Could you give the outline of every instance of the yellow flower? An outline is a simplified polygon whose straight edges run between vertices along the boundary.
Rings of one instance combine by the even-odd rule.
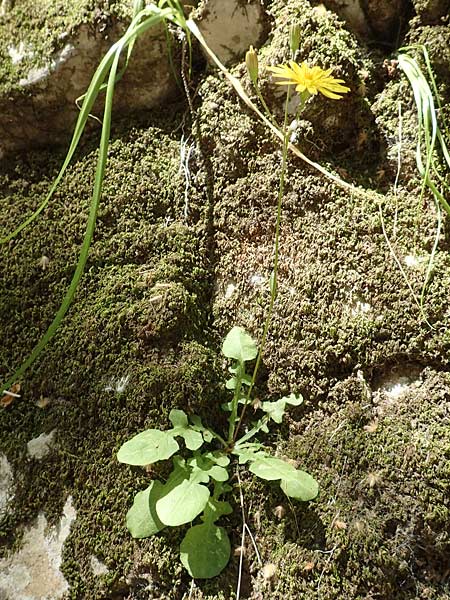
[[[289,65],[282,65],[267,68],[274,73],[275,77],[283,78],[286,81],[278,81],[277,84],[282,85],[296,85],[296,90],[300,93],[307,91],[311,95],[315,95],[319,92],[325,96],[332,99],[342,99],[341,95],[350,91],[350,88],[343,85],[344,81],[333,77],[331,75],[333,69],[324,70],[317,66],[311,68],[304,62],[300,65],[293,61],[289,61]]]

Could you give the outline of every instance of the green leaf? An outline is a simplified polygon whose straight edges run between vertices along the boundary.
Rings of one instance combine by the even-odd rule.
[[[155,505],[163,486],[159,481],[152,481],[146,490],[136,493],[133,505],[126,514],[126,525],[131,535],[135,538],[143,538],[148,537],[157,533],[165,527],[156,514]]]
[[[191,427],[193,430],[201,432],[203,434],[203,438],[206,443],[208,443],[212,441],[214,437],[211,431],[202,424],[201,418],[193,414],[190,418],[192,425]]]
[[[237,381],[237,377],[234,376],[232,377],[226,381],[225,385],[226,389],[232,390],[236,389]],[[241,376],[241,384],[244,385],[250,386],[252,381],[252,377],[245,373]]]
[[[286,404],[287,404],[295,406],[298,406],[303,403],[303,396],[300,394],[296,394],[292,393],[288,396],[284,396],[284,397],[280,399],[286,402]]]
[[[217,460],[211,452],[204,455],[197,455],[188,461],[188,465],[192,468],[192,473],[189,479],[196,483],[208,483],[210,476],[216,481],[220,481],[223,482],[229,479],[228,472],[224,467],[217,464]],[[223,463],[223,459],[227,457],[220,457],[218,460]]]
[[[281,481],[280,486],[283,491],[287,496],[303,501],[308,501],[313,499],[318,495],[319,487],[317,481],[312,476],[305,472],[297,469],[292,475],[287,478],[283,478]]]
[[[228,455],[224,454],[220,451],[215,451],[213,452],[208,452],[203,455],[203,457],[212,461],[216,464],[222,467],[227,467],[230,463],[230,459]]]
[[[233,510],[229,502],[224,501],[220,501],[214,498],[210,498],[205,508],[204,513],[201,518],[205,522],[209,522],[213,523],[219,519],[222,515],[226,515],[231,514]]]
[[[206,430],[203,432],[203,436],[204,440],[206,443],[210,443],[214,438],[213,434],[210,431]]]
[[[203,443],[203,437],[201,433],[193,428],[189,425],[187,415],[182,410],[172,409],[169,415],[169,419],[174,426],[175,427],[167,432],[174,436],[178,436],[183,437],[187,448],[194,451],[200,448]]]
[[[237,378],[235,377],[231,377],[231,378],[227,380],[225,384],[225,388],[229,390],[233,390],[236,388],[237,382]]]
[[[229,538],[224,528],[217,526],[213,523],[209,521],[204,523],[190,528],[187,532],[180,546],[180,556],[182,564],[193,578],[203,579],[212,578],[218,575],[225,567],[229,561],[231,549]]]
[[[303,397],[300,395],[297,396],[293,393],[274,402],[263,402],[261,408],[273,421],[277,423],[281,423],[285,410],[287,404],[296,406],[300,405],[303,401]]]
[[[180,457],[174,457],[174,469],[159,495],[159,498],[156,503],[156,511],[159,518],[164,524],[171,526],[177,526],[192,521],[196,516],[202,512],[209,498],[210,494],[209,489],[196,481],[200,480],[205,481],[209,480],[208,476],[203,473],[198,468],[197,473],[193,474],[190,469]]]
[[[150,429],[136,435],[130,440],[124,443],[118,452],[117,458],[120,462],[132,465],[140,465],[142,466],[170,458],[179,448],[178,444],[170,433],[154,429]]]
[[[233,401],[229,401],[231,402],[221,404],[221,409],[225,411],[230,412],[232,411],[233,403]],[[247,398],[244,396],[240,396],[238,400],[238,404],[243,405],[247,404]]]
[[[259,458],[249,466],[249,470],[260,478],[267,480],[290,479],[296,471],[294,466],[280,459],[272,457],[265,457],[263,458]]]
[[[229,476],[227,470],[224,468],[217,465],[214,465],[208,472],[211,478],[217,481],[223,482],[228,480]]]
[[[163,490],[161,496],[156,503],[156,511],[158,516],[163,523],[169,526],[178,526],[190,522],[203,511],[210,495],[208,488],[203,485],[185,479],[175,487]]]
[[[171,422],[174,428],[178,427],[182,427],[183,428],[188,426],[188,419],[186,414],[184,411],[176,409],[172,409],[169,414],[169,419]]]
[[[242,327],[234,326],[227,335],[222,346],[222,351],[225,356],[236,360],[242,364],[246,361],[254,360],[258,353],[257,346],[249,334]]]
[[[262,449],[262,445],[257,443],[246,444],[242,447],[236,446],[234,450],[233,449],[233,454],[239,457],[239,464],[244,464],[250,461],[255,461],[259,459],[263,459],[269,456]]]

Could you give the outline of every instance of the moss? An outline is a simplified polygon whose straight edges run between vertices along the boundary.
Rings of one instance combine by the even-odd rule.
[[[192,197],[190,206],[197,219],[184,223],[184,182],[178,173],[179,144],[171,132],[178,122],[173,120],[154,127],[118,128],[111,147],[111,160],[96,235],[86,272],[73,306],[59,332],[21,388],[26,399],[18,401],[2,414],[2,448],[19,474],[13,514],[1,525],[2,540],[12,542],[12,533],[19,523],[28,522],[42,509],[56,523],[67,494],[73,495],[78,517],[66,549],[65,572],[71,584],[73,597],[83,597],[87,585],[100,594],[103,584],[90,573],[90,554],[104,558],[111,571],[108,586],[124,580],[130,568],[130,549],[139,547],[128,538],[123,522],[127,505],[144,478],[116,463],[115,452],[126,439],[147,426],[166,426],[168,412],[175,406],[202,413],[216,388],[217,357],[208,348],[211,336],[207,329],[211,277],[208,270],[209,242],[204,220],[206,212],[200,198]],[[21,362],[45,330],[71,277],[84,230],[95,156],[91,141],[85,147],[44,215],[6,250],[2,264],[1,318],[5,337],[16,342],[2,348],[2,376]],[[2,206],[2,222],[8,232],[38,203],[49,183],[62,156],[38,154],[17,161],[13,169],[2,174],[1,185],[9,200]],[[26,441],[55,427],[58,432],[58,449],[42,465],[26,459]],[[50,400],[45,409],[38,409],[34,403],[42,397]],[[45,255],[49,263],[39,261]]]
[[[328,401],[322,412],[318,411],[291,425],[291,436],[282,451],[321,480],[321,495],[306,509],[296,509],[300,530],[293,533],[291,519],[285,518],[283,538],[271,546],[272,559],[279,565],[279,578],[271,597],[301,597],[304,593],[310,598],[365,598],[369,593],[381,598],[446,598],[448,590],[445,573],[448,566],[449,533],[448,528],[449,505],[444,483],[448,476],[449,443],[444,415],[448,410],[450,380],[447,374],[438,374],[429,369],[417,384],[392,402],[385,404],[383,392],[375,393],[373,405],[350,379],[351,402],[342,402],[342,390]]]

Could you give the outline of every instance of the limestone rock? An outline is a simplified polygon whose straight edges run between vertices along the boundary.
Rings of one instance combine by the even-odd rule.
[[[54,438],[57,430],[53,430],[48,434],[43,433],[36,438],[33,439],[28,442],[27,447],[28,453],[30,457],[35,459],[40,460],[46,456],[51,450],[54,443]]]
[[[374,38],[381,41],[391,41],[396,37],[404,24],[404,20],[408,14],[407,0],[325,0],[325,5],[329,8],[337,13],[347,24],[351,30],[360,35],[367,38]]]
[[[9,513],[9,507],[14,495],[14,482],[12,469],[10,464],[4,454],[0,454],[0,519],[2,519],[5,515]]]
[[[0,157],[12,152],[36,146],[46,146],[67,142],[79,111],[76,105],[77,98],[84,94],[101,59],[110,47],[125,31],[126,25],[117,19],[109,19],[104,23],[94,25],[88,23],[79,25],[73,32],[61,34],[65,45],[51,56],[40,56],[40,51],[31,45],[11,37],[7,42],[10,78],[7,86],[0,85]],[[152,28],[137,41],[127,72],[116,88],[113,114],[117,115],[137,110],[149,109],[173,97],[177,88],[171,70],[163,27]],[[99,101],[92,112],[96,116],[102,119],[102,105]],[[11,29],[18,36],[19,24]],[[26,69],[24,74],[24,68],[28,63],[37,65]],[[14,7],[9,18],[14,19]],[[93,118],[89,124],[96,124]],[[52,26],[49,18],[48,27]]]
[[[69,534],[71,525],[76,516],[70,496],[66,502],[59,525],[48,529],[47,520],[43,513],[39,514],[36,522],[25,531],[21,549],[16,553],[0,561],[0,597],[4,600],[39,600],[45,598],[53,600],[59,600],[68,590],[68,584],[60,570],[63,544]]]
[[[207,43],[220,60],[226,64],[242,56],[248,49],[250,45],[257,45],[262,41],[266,28],[266,21],[264,8],[259,0],[252,0],[244,2],[237,0],[203,0],[195,14],[198,25]]]

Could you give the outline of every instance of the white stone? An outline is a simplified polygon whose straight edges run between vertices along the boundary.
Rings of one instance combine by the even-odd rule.
[[[10,57],[13,65],[19,64],[21,62],[26,58],[31,58],[33,55],[33,51],[27,48],[22,40],[17,47],[12,45],[8,46],[7,50]]]
[[[400,377],[397,381],[393,382],[386,383],[381,389],[390,399],[396,399],[402,396],[408,390],[411,385],[413,381],[411,378],[404,376],[406,377]]]
[[[29,71],[27,77],[19,80],[19,85],[26,87],[40,83],[46,80],[52,72],[55,72],[71,58],[75,51],[75,47],[71,44],[67,44],[61,51],[57,53],[48,65],[38,68],[34,68]],[[24,56],[20,57],[22,61]]]
[[[231,62],[248,50],[250,45],[257,45],[264,31],[264,10],[260,0],[249,0],[245,3],[238,0],[203,0],[199,8],[198,26],[209,47],[223,63]]]
[[[259,286],[263,284],[265,280],[265,278],[259,274],[255,274],[250,277],[250,283],[254,286]]]
[[[418,269],[422,267],[426,262],[428,257],[424,256],[418,256],[414,255],[410,254],[412,255],[406,255],[404,258],[404,262],[407,267],[412,268]]]
[[[18,552],[0,561],[0,599],[5,600],[58,600],[66,594],[69,588],[68,584],[60,570],[63,545],[69,534],[71,525],[76,517],[76,512],[72,504],[72,499],[69,495],[63,510],[63,515],[59,524],[49,529],[47,525],[47,519],[43,513],[39,514],[35,523],[25,531],[22,541],[22,547]]]
[[[36,438],[30,440],[27,444],[27,448],[29,456],[38,460],[44,458],[51,450],[54,444],[54,439],[56,432],[56,428],[48,434],[43,433]]]
[[[226,288],[225,293],[225,299],[227,299],[231,298],[231,297],[235,291],[236,287],[233,283],[229,283]]]
[[[105,386],[104,391],[112,391],[118,394],[122,394],[125,390],[128,385],[130,378],[129,374],[115,379],[111,379],[107,385]]]
[[[351,308],[351,315],[354,316],[363,315],[371,312],[372,308],[370,304],[359,300],[355,301]]]
[[[92,555],[91,554],[90,562],[91,568],[94,575],[95,576],[100,576],[104,575],[108,573],[108,569],[105,564],[100,561],[96,556]]]
[[[12,469],[5,455],[0,453],[0,521],[8,513],[14,496],[14,481]]]

